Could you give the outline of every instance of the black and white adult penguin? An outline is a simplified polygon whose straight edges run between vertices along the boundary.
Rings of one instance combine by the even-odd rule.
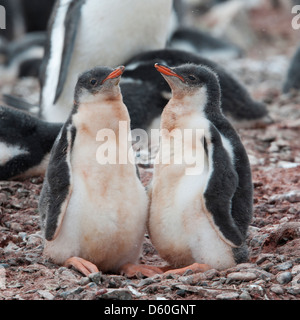
[[[207,67],[189,64],[173,68],[156,63],[156,68],[163,76],[172,90],[172,98],[162,113],[161,126],[161,141],[160,150],[157,156],[152,183],[150,213],[148,226],[151,240],[161,256],[169,263],[171,268],[180,268],[168,271],[181,274],[187,269],[191,269],[195,271],[204,271],[210,268],[221,269],[228,268],[247,259],[247,248],[245,242],[248,227],[252,217],[253,192],[251,172],[247,154],[239,137],[229,122],[223,115],[220,108],[220,99],[221,91],[217,75]],[[167,148],[163,141],[168,141],[175,130],[180,130],[185,141],[173,139],[183,146],[184,155],[175,152],[176,142],[173,148]],[[198,150],[203,157],[198,158],[196,165],[185,155],[194,155]],[[170,161],[162,161],[162,154],[169,151]],[[192,130],[193,134],[185,135],[187,129]],[[199,129],[204,130],[197,134]]]
[[[98,270],[124,273],[129,276],[133,276],[138,272],[150,276],[160,271],[156,268],[136,264],[139,258],[145,230],[148,207],[148,199],[144,188],[137,175],[135,164],[129,160],[133,157],[131,145],[120,140],[119,122],[125,123],[125,130],[121,135],[127,142],[130,134],[130,118],[126,107],[123,103],[119,83],[124,67],[113,69],[106,67],[97,67],[80,75],[76,87],[73,111],[64,125],[53,147],[40,199],[39,207],[45,238],[44,254],[56,263],[74,267],[85,275]],[[98,152],[100,145],[96,138],[101,129],[116,135],[114,140],[108,140],[109,148],[113,148],[116,154],[115,164],[106,162],[103,154]],[[119,163],[119,157],[123,157],[123,162]]]
[[[238,128],[261,127],[273,123],[265,104],[253,99],[243,84],[234,77],[230,72],[226,70],[219,64],[195,54],[180,50],[170,49],[156,50],[139,54],[125,63],[126,69],[122,81],[128,81],[132,79],[145,82],[149,82],[154,85],[164,98],[168,101],[168,96],[170,96],[170,89],[168,85],[160,76],[152,66],[156,63],[161,63],[174,66],[177,66],[188,63],[200,64],[208,67],[214,71],[218,75],[222,93],[221,98],[221,107],[223,112],[237,130]],[[126,91],[124,95],[126,98]]]
[[[299,46],[294,54],[294,55],[291,60],[283,86],[283,93],[287,93],[291,91],[292,90],[300,90],[300,46]]]
[[[79,74],[97,65],[115,66],[121,64],[140,52],[164,48],[166,44],[170,25],[172,8],[172,0],[153,0],[149,1],[131,0],[58,0],[55,6],[50,20],[48,42],[44,59],[41,70],[41,87],[40,106],[43,119],[53,122],[65,122],[72,107],[73,91]]]
[[[61,124],[48,123],[32,116],[24,112],[8,107],[0,106],[0,180],[19,179],[44,174],[48,164],[49,155],[57,135],[61,128]]]

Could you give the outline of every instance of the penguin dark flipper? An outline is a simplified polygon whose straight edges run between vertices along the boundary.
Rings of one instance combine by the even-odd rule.
[[[40,199],[40,211],[45,222],[45,237],[49,242],[55,239],[60,229],[68,204],[72,191],[72,170],[70,158],[70,154],[76,135],[76,129],[67,121],[61,130],[61,131],[54,144],[51,154]]]
[[[210,175],[204,195],[205,204],[207,209],[207,213],[212,216],[214,222],[221,232],[220,236],[222,236],[226,242],[228,240],[231,246],[241,246],[244,240],[242,235],[231,214],[231,203],[238,186],[238,182],[239,178],[228,153],[224,147],[222,141],[220,134],[213,124],[210,124],[210,128],[206,131],[210,131],[209,136],[205,136],[207,144],[208,155],[209,161],[211,165],[209,169]],[[216,196],[219,199],[216,201]]]

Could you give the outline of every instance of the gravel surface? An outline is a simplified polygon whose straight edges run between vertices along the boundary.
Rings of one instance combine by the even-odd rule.
[[[226,68],[240,78],[254,97],[266,102],[274,123],[263,129],[240,129],[239,133],[247,150],[252,167],[254,191],[254,216],[250,228],[247,242],[250,249],[250,258],[248,262],[223,271],[213,270],[195,274],[188,271],[183,276],[159,275],[149,278],[139,278],[131,279],[118,275],[97,273],[85,278],[74,270],[54,265],[42,256],[43,242],[39,226],[38,201],[44,177],[31,178],[25,181],[0,181],[0,300],[100,300],[104,299],[123,300],[299,300],[300,296],[300,146],[299,142],[300,130],[300,93],[281,95],[281,88],[293,49],[296,45],[293,35],[287,36],[288,30],[283,35],[278,25],[278,32],[269,26],[261,37],[261,54],[253,50],[244,58],[226,62]],[[31,97],[33,102],[38,96],[36,79],[27,78],[12,84],[5,84],[0,87],[0,92],[22,92]],[[141,263],[156,265],[166,264],[158,255],[147,234],[145,236]],[[152,175],[152,169],[141,169],[141,175],[144,185],[148,185]],[[251,22],[262,30],[261,22],[257,25],[257,17],[261,13],[255,11]],[[278,42],[265,41],[267,35],[271,38],[277,36]],[[272,20],[266,18],[265,23],[272,24]]]

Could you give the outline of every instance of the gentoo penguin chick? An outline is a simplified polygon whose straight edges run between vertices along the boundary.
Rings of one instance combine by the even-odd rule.
[[[75,91],[75,100],[73,110],[60,132],[53,147],[40,199],[39,207],[45,238],[44,254],[56,263],[74,267],[85,275],[98,270],[124,273],[129,276],[133,276],[138,272],[150,277],[161,270],[137,264],[144,236],[148,207],[148,199],[144,188],[137,175],[135,164],[129,161],[123,165],[116,159],[116,164],[106,163],[104,153],[99,152],[98,134],[102,129],[115,135],[114,143],[109,139],[109,150],[116,150],[116,156],[131,156],[131,146],[125,146],[120,139],[119,122],[123,121],[126,125],[122,138],[128,138],[130,131],[130,118],[126,107],[123,103],[119,83],[124,67],[113,69],[106,67],[97,67],[81,75],[78,80]]]
[[[49,24],[49,34],[44,61],[41,70],[41,92],[40,101],[41,115],[45,120],[53,122],[65,122],[72,106],[73,91],[79,74],[97,65],[115,66],[121,64],[135,55],[148,50],[162,49],[166,46],[172,9],[172,0],[153,0],[149,1],[131,0],[58,0],[54,8]]]
[[[253,193],[250,166],[246,152],[237,134],[222,113],[220,107],[220,86],[217,76],[207,67],[189,64],[174,68],[170,68],[160,64],[156,64],[156,69],[161,73],[172,89],[172,97],[162,113],[161,124],[161,141],[160,148],[155,164],[152,184],[150,213],[148,225],[151,239],[159,254],[173,267],[178,269],[167,271],[182,274],[187,268],[196,271],[204,271],[210,268],[221,269],[228,268],[247,259],[247,248],[245,244],[246,234],[252,215],[252,199]],[[173,135],[175,144],[170,148],[167,143]],[[193,164],[190,157],[194,154],[198,154]],[[182,135],[176,136],[176,129]],[[189,130],[193,134],[185,134]],[[184,150],[183,157],[180,151]],[[175,149],[179,145],[183,147]]]

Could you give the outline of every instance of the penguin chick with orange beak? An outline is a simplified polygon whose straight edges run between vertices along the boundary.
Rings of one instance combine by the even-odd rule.
[[[220,103],[221,93],[219,81],[215,73],[206,67],[192,64],[188,64],[173,68],[160,64],[154,65],[168,83],[172,90],[172,97],[162,113],[161,124],[161,139],[159,152],[156,159],[152,183],[150,190],[151,201],[148,225],[151,240],[161,257],[171,265],[166,268],[168,273],[183,274],[187,269],[191,269],[195,272],[201,272],[213,268],[222,270],[247,260],[248,252],[245,242],[247,232],[252,216],[252,206],[253,196],[251,172],[248,157],[240,139],[236,132],[221,112]],[[172,138],[174,143],[169,143]]]
[[[123,273],[130,277],[140,273],[146,276],[151,276],[161,271],[156,268],[137,264],[144,238],[148,206],[148,199],[144,188],[137,175],[135,164],[129,161],[125,164],[120,164],[116,158],[116,163],[106,163],[99,158],[98,150],[100,145],[96,140],[97,135],[100,130],[104,129],[114,133],[116,138],[113,142],[109,140],[117,155],[122,152],[129,157],[132,151],[130,143],[127,147],[120,146],[119,135],[119,121],[125,122],[128,137],[130,133],[130,120],[127,108],[123,102],[119,84],[120,78],[125,68],[121,67],[114,69],[103,67],[97,67],[80,75],[76,86],[74,106],[69,118],[61,130],[51,152],[50,160],[41,194],[39,206],[41,221],[45,237],[44,254],[55,263],[69,267],[73,267],[85,275],[98,271]]]

